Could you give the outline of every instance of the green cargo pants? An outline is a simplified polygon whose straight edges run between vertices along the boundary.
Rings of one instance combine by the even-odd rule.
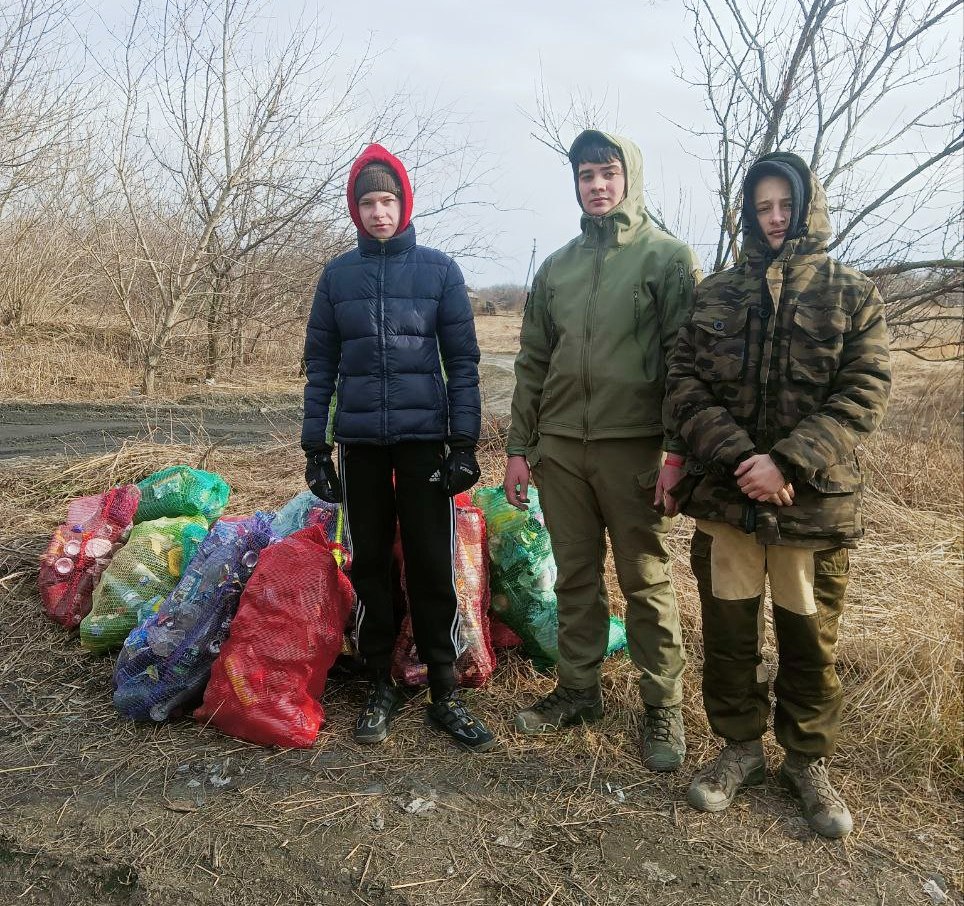
[[[842,687],[835,669],[838,625],[848,582],[849,558],[848,549],[759,545],[753,536],[727,524],[698,520],[691,547],[691,563],[701,598],[704,648],[703,694],[705,710],[714,733],[737,742],[758,739],[766,732],[770,709],[767,676],[761,653],[764,637],[764,581],[769,578],[773,610],[773,623],[778,649],[778,667],[774,685],[776,704],[774,719],[775,737],[786,750],[813,757],[830,756],[835,748],[842,705]]]
[[[652,502],[662,458],[662,437],[617,439],[586,442],[563,437],[542,435],[533,472],[550,535],[558,572],[556,586],[559,620],[559,683],[572,688],[589,688],[598,682],[599,670],[607,649],[609,608],[602,581],[608,529],[619,586],[626,601],[626,625],[630,658],[641,673],[640,692],[646,704],[664,706],[679,704],[682,698],[681,677],[685,662],[678,613],[665,537],[673,522],[656,511]]]

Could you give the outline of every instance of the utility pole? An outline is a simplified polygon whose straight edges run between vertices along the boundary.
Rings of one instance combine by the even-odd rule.
[[[530,279],[534,277],[535,273],[536,251],[536,240],[534,237],[532,250],[525,280],[525,292],[528,293],[530,289]]]

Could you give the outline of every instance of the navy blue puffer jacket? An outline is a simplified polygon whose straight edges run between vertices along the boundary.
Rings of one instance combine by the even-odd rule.
[[[338,443],[383,445],[415,440],[444,440],[473,446],[479,438],[481,415],[478,369],[479,355],[471,309],[461,271],[453,260],[438,250],[416,245],[414,227],[410,226],[384,243],[359,233],[358,247],[334,259],[326,267],[318,283],[309,320],[305,348],[307,376],[301,444],[306,450],[326,443],[330,402],[337,388],[333,436]]]

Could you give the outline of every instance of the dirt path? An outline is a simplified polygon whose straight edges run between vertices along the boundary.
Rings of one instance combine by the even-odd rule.
[[[257,445],[270,442],[273,435],[297,437],[301,422],[301,403],[295,398],[282,397],[270,402],[247,403],[242,400],[220,405],[181,404],[177,405],[107,404],[88,405],[65,403],[11,403],[0,406],[0,458],[63,455],[78,456],[93,455],[115,449],[129,438],[151,438],[158,441],[188,443],[203,439],[231,446]]]
[[[204,441],[230,447],[264,445],[280,438],[295,440],[299,437],[303,411],[300,393],[266,398],[209,399],[176,404],[108,403],[97,404],[16,402],[0,404],[0,460],[16,457],[85,456],[115,450],[127,439],[146,438],[161,442],[195,443]],[[484,410],[491,415],[500,416],[508,413],[513,384],[512,355],[484,354],[481,369]]]

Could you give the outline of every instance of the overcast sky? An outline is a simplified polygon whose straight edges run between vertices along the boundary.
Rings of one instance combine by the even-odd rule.
[[[665,214],[667,221],[707,264],[718,221],[713,195],[712,146],[685,133],[671,121],[698,128],[711,126],[703,95],[676,74],[679,69],[697,74],[701,64],[691,42],[691,22],[681,0],[611,0],[596,4],[566,0],[488,0],[475,4],[430,0],[315,3],[311,0],[263,0],[261,11],[266,31],[288,32],[294,22],[315,20],[329,25],[343,71],[363,57],[371,44],[381,54],[365,85],[376,100],[389,97],[401,86],[438,106],[452,106],[467,120],[468,142],[485,151],[490,172],[487,189],[478,194],[493,206],[474,210],[477,227],[495,248],[491,259],[459,258],[467,279],[473,286],[524,282],[534,239],[537,264],[578,232],[579,213],[570,170],[561,158],[534,139],[525,112],[533,113],[541,81],[558,107],[579,90],[596,100],[608,99],[600,126],[635,140],[643,152],[645,193]],[[91,32],[106,30],[122,36],[136,0],[100,0],[87,6]],[[887,104],[880,116],[902,116],[902,110]],[[145,6],[160,10],[162,0],[146,0]],[[419,183],[415,181],[415,214],[419,212]]]
[[[677,50],[681,56],[692,53],[685,44],[687,25],[681,1],[673,0],[652,3],[630,0],[593,4],[571,0],[552,3],[494,0],[472,5],[434,0],[420,0],[400,6],[383,0],[371,0],[354,8],[350,17],[335,17],[334,26],[341,30],[347,51],[353,44],[361,51],[371,28],[377,45],[391,47],[376,71],[375,79],[391,87],[404,75],[412,86],[453,104],[470,116],[475,139],[491,154],[495,170],[491,186],[492,199],[502,210],[482,215],[497,238],[497,261],[461,261],[468,280],[478,285],[524,281],[534,238],[539,261],[578,232],[579,213],[570,172],[561,159],[530,136],[531,126],[519,108],[532,111],[541,77],[558,104],[580,87],[599,99],[608,94],[611,118],[607,125],[638,142],[644,154],[644,178],[649,186],[663,185],[667,197],[677,197],[679,184],[692,187],[694,197],[708,195],[695,162],[681,152],[682,135],[659,114],[691,123],[703,115],[701,95],[673,75]]]

